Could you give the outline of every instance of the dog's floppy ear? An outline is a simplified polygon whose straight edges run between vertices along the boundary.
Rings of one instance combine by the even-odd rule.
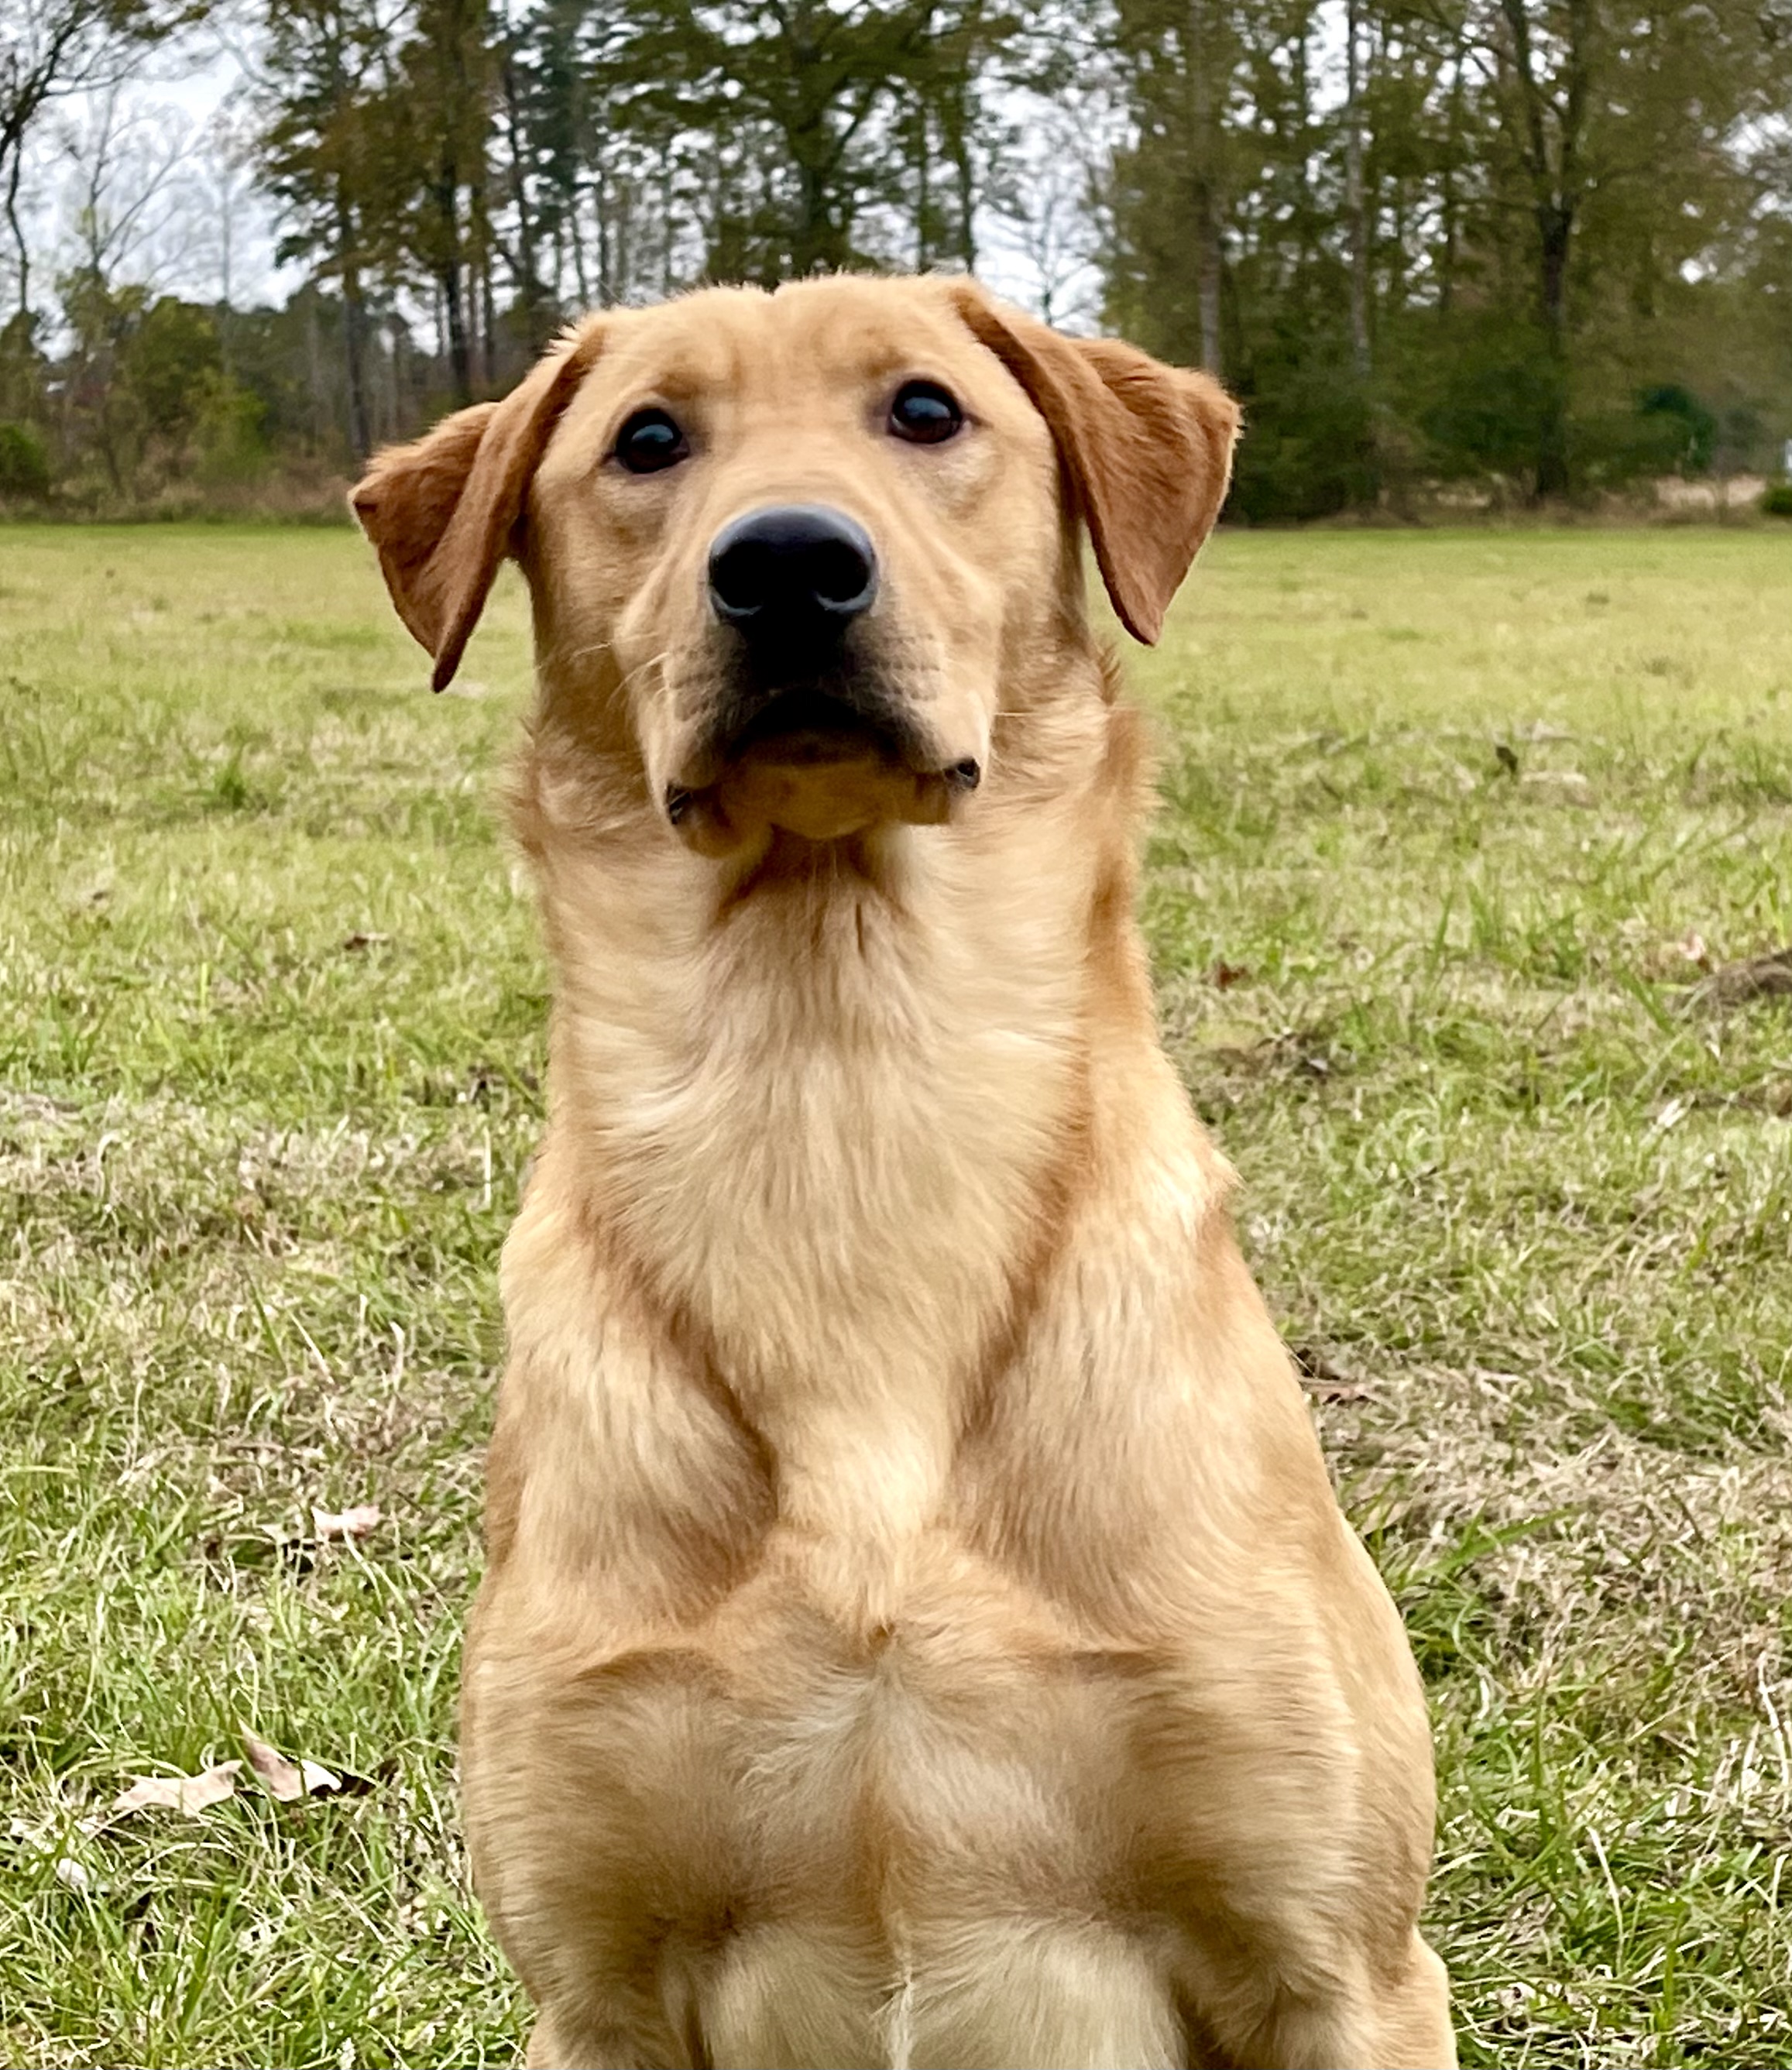
[[[451,682],[502,560],[511,551],[530,483],[560,416],[598,354],[600,333],[594,326],[556,346],[503,402],[475,405],[447,418],[422,440],[378,453],[350,498],[354,513],[375,547],[393,602],[406,626],[433,658],[432,685],[438,692]]]
[[[953,300],[974,335],[1003,362],[1045,419],[1089,533],[1109,597],[1124,625],[1142,643],[1156,644],[1168,603],[1216,521],[1227,489],[1240,415],[1237,403],[1205,374],[1170,367],[1116,340],[1072,338],[988,297],[974,283],[953,285]]]

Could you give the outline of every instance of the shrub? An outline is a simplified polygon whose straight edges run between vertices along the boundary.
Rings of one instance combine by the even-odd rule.
[[[1375,504],[1379,484],[1368,392],[1345,361],[1283,338],[1267,342],[1242,370],[1237,385],[1245,407],[1247,433],[1240,445],[1228,510],[1232,519],[1252,524],[1305,522]]]
[[[17,423],[0,422],[0,498],[41,501],[49,495],[51,477],[47,452],[38,434],[28,427]]]
[[[1769,484],[1762,494],[1760,506],[1765,514],[1774,517],[1792,518],[1792,479]]]
[[[1460,313],[1437,325],[1428,350],[1414,352],[1401,403],[1428,443],[1430,469],[1446,480],[1531,477],[1536,470],[1543,428],[1556,398],[1560,377],[1533,328],[1520,322],[1498,319],[1476,321]]]
[[[119,354],[121,375],[142,411],[146,431],[178,446],[190,436],[221,377],[222,361],[215,318],[209,310],[165,295],[145,310],[125,332]]]
[[[271,458],[264,436],[265,407],[259,397],[216,369],[208,370],[199,382],[194,430],[200,480],[210,487],[256,482],[266,473]]]
[[[1711,470],[1718,435],[1717,419],[1696,397],[1679,383],[1667,383],[1650,388],[1638,399],[1637,414],[1644,433],[1634,441],[1639,468],[1663,460],[1667,467],[1686,475],[1703,475]]]

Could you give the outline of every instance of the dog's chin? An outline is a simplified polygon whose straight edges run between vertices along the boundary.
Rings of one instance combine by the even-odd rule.
[[[695,852],[718,859],[762,849],[780,832],[817,845],[847,841],[887,825],[941,825],[977,783],[981,772],[974,760],[942,761],[913,726],[875,714],[824,690],[804,688],[782,693],[759,707],[745,722],[718,730],[667,786],[664,804],[669,822]]]

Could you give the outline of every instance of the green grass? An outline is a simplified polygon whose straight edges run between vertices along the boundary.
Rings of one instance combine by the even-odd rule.
[[[1342,1489],[1400,1597],[1431,1688],[1443,1802],[1430,1929],[1454,1974],[1469,2064],[1792,2064],[1792,1943],[1780,1880],[1792,1833],[1792,1008],[1766,1000],[1721,1016],[1685,1011],[1692,934],[1718,962],[1792,943],[1792,539],[1685,532],[1227,537],[1211,550],[1164,646],[1132,669],[1163,721],[1165,793],[1145,902],[1168,1038],[1202,1111],[1243,1176],[1243,1234],[1286,1332],[1316,1369],[1314,1403]],[[520,2007],[468,1898],[455,1821],[452,1729],[458,1633],[475,1569],[479,1449],[499,1347],[494,1260],[538,1122],[545,980],[526,897],[494,828],[489,796],[527,673],[521,590],[507,582],[468,662],[470,694],[433,701],[361,547],[344,534],[205,530],[0,534],[0,1740],[10,1825],[0,1835],[0,2060],[22,2065],[468,2065],[510,2060]],[[287,1806],[251,1788],[195,1819],[157,1811],[96,1823],[129,1778],[230,1757],[239,1722],[368,1786]],[[358,1546],[311,1544],[309,1509],[370,1500],[387,1520]]]

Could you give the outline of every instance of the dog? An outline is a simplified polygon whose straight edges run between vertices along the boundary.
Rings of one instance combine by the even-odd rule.
[[[515,391],[376,459],[352,498],[401,616],[448,682],[505,557],[520,562],[531,596],[538,689],[510,804],[537,881],[554,976],[546,1136],[501,1262],[509,1349],[488,1463],[488,1561],[466,1647],[462,1726],[465,1824],[478,1894],[538,2012],[526,2061],[567,2070],[881,2065],[942,2070],[1438,2068],[1455,2061],[1443,1967],[1417,1931],[1435,1816],[1425,1700],[1395,1606],[1336,1506],[1299,1388],[1231,1233],[1232,1172],[1205,1135],[1160,1047],[1135,902],[1148,758],[1085,602],[1085,534],[1120,622],[1148,643],[1222,504],[1238,412],[1219,385],[1112,342],[1064,338],[960,279],[832,276],[598,313],[570,331]]]

